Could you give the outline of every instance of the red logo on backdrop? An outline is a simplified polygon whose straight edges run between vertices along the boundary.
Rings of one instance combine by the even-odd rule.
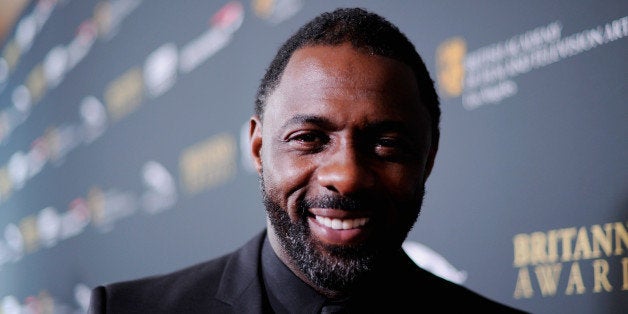
[[[223,6],[220,10],[213,15],[210,21],[210,25],[214,27],[223,28],[227,28],[231,26],[239,21],[241,17],[243,11],[243,7],[241,3],[237,1],[232,1]]]

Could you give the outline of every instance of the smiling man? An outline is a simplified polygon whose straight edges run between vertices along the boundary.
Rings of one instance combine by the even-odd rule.
[[[416,220],[421,206],[425,180],[432,166],[436,149],[431,139],[430,114],[420,101],[418,85],[410,68],[399,61],[376,54],[365,47],[354,47],[349,42],[335,45],[305,45],[293,53],[273,91],[265,99],[265,105],[251,121],[252,154],[260,176],[267,213],[270,244],[281,260],[301,279],[328,296],[343,295],[370,273],[377,269],[381,258],[396,253]]]
[[[427,272],[415,264],[402,249],[402,244],[418,218],[425,190],[425,183],[431,171],[438,148],[440,109],[433,82],[421,58],[404,34],[382,17],[361,9],[340,9],[319,15],[300,29],[282,45],[262,80],[257,95],[255,113],[250,122],[250,151],[259,175],[263,201],[267,216],[267,228],[238,250],[213,260],[169,274],[94,288],[90,312],[95,313],[381,313],[417,312],[424,309],[440,311],[478,310],[485,313],[515,313],[519,311]]]

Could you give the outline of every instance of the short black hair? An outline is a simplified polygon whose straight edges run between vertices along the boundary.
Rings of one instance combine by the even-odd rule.
[[[339,8],[333,11],[322,13],[298,29],[279,49],[261,81],[255,100],[255,114],[262,119],[266,103],[266,99],[277,86],[292,54],[297,50],[305,46],[328,45],[335,46],[350,42],[356,49],[400,61],[410,67],[414,73],[418,85],[420,102],[425,106],[431,116],[431,131],[433,148],[437,147],[439,140],[440,107],[438,95],[435,90],[434,83],[421,57],[415,47],[401,31],[393,24],[381,16],[361,8]]]

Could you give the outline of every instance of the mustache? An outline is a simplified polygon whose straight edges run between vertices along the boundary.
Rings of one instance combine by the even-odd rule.
[[[377,202],[371,198],[355,197],[351,196],[329,195],[321,196],[303,199],[303,200],[299,202],[298,207],[300,213],[306,213],[309,208],[329,208],[340,209],[348,211],[355,211],[367,208],[372,208],[373,206],[377,206],[378,202]]]

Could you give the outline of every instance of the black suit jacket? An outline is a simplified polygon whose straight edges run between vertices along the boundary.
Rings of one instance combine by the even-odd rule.
[[[261,250],[265,235],[265,230],[237,250],[224,256],[168,274],[96,287],[92,292],[89,314],[105,313],[269,313],[266,298],[260,272]],[[389,271],[374,289],[368,289],[372,297],[365,298],[371,301],[361,313],[411,313],[426,310],[440,312],[450,310],[479,310],[483,313],[523,313],[484,297],[462,286],[452,283],[418,267],[408,256],[404,255]]]

